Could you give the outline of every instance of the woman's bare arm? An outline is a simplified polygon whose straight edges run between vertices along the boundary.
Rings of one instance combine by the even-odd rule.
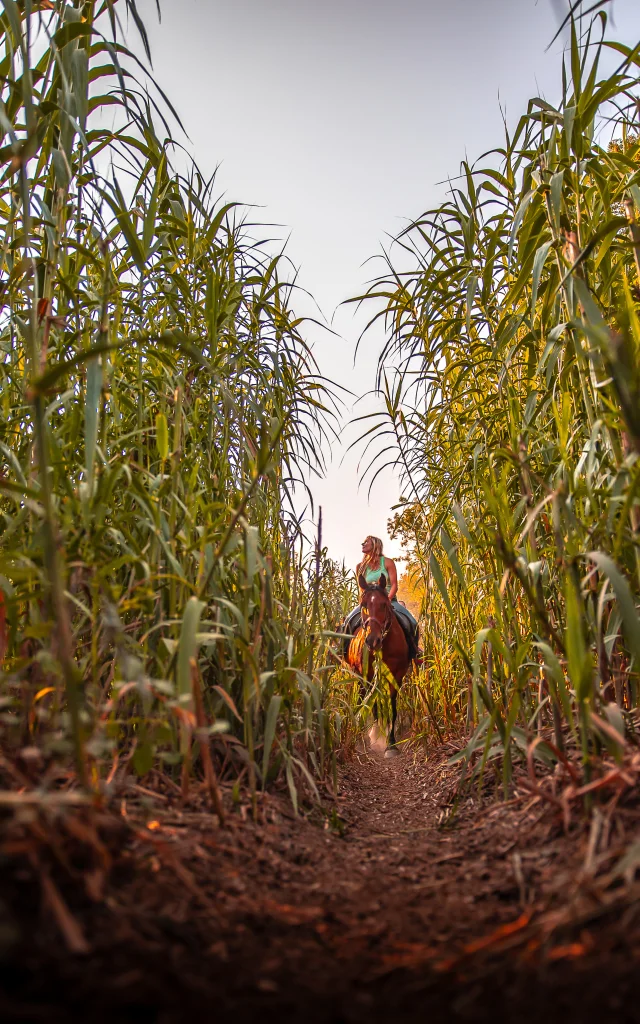
[[[390,584],[389,597],[392,601],[396,597],[398,586],[397,573],[395,564],[393,560],[389,558],[385,558],[385,565],[388,575]]]

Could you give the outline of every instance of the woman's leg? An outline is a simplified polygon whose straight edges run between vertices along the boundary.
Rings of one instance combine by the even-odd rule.
[[[392,606],[400,622],[408,636],[412,649],[410,652],[412,659],[418,653],[419,631],[418,622],[406,606],[399,602],[394,598],[392,601]]]
[[[395,611],[400,615],[405,617],[409,622],[414,630],[417,630],[418,626],[418,622],[408,608],[397,600],[397,598],[395,598],[391,601]]]
[[[357,605],[346,617],[342,626],[342,632],[350,635],[343,639],[343,654],[345,658],[347,657],[351,638],[355,633],[361,624],[361,614],[360,605]]]

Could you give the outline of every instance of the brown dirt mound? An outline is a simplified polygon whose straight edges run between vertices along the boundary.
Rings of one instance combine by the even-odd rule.
[[[524,789],[505,805],[468,797],[451,821],[450,808],[458,770],[447,767],[443,748],[426,759],[407,752],[391,761],[370,745],[342,769],[338,803],[332,813],[297,819],[283,797],[261,797],[255,822],[247,801],[233,804],[231,790],[224,791],[229,820],[223,828],[197,799],[184,808],[173,791],[132,785],[117,814],[78,809],[60,811],[27,809],[6,819],[0,894],[0,1009],[2,1020],[81,1020],[172,1024],[206,1012],[206,1019],[325,1022],[433,1021],[586,1021],[598,1013],[603,1020],[640,1021],[634,982],[640,956],[640,888],[595,870],[593,838],[578,820],[566,835],[552,807]]]

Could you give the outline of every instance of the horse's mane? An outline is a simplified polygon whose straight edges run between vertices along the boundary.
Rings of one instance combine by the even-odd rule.
[[[372,584],[368,583],[363,587],[361,587],[362,594],[363,596],[368,593],[373,593],[377,592],[382,594],[390,601],[386,588],[381,588],[377,582]]]

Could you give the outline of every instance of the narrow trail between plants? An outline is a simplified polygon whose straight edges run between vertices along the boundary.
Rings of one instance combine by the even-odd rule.
[[[70,916],[34,904],[30,863],[43,872],[43,850],[29,850],[6,874],[1,897],[23,923],[21,939],[0,962],[2,1020],[86,1020],[89,1005],[91,1021],[179,1022],[206,1008],[206,1019],[329,1022],[512,1020],[584,1021],[587,1009],[614,1012],[617,1022],[640,1020],[632,993],[640,948],[639,895],[626,892],[624,924],[616,901],[585,899],[579,876],[584,854],[584,836],[566,836],[547,806],[522,788],[507,805],[466,797],[453,819],[450,811],[459,769],[447,766],[448,747],[435,750],[427,759],[407,751],[388,761],[377,743],[366,743],[341,770],[336,814],[296,819],[286,798],[270,794],[260,800],[256,822],[246,801],[233,802],[231,788],[224,791],[228,822],[221,828],[197,794],[185,808],[159,775],[157,790],[131,782],[117,818],[106,815],[94,824],[104,855],[96,856],[90,825],[62,819],[56,825],[59,850],[75,867],[72,878],[46,868]],[[86,948],[70,956],[69,945],[80,938]]]

